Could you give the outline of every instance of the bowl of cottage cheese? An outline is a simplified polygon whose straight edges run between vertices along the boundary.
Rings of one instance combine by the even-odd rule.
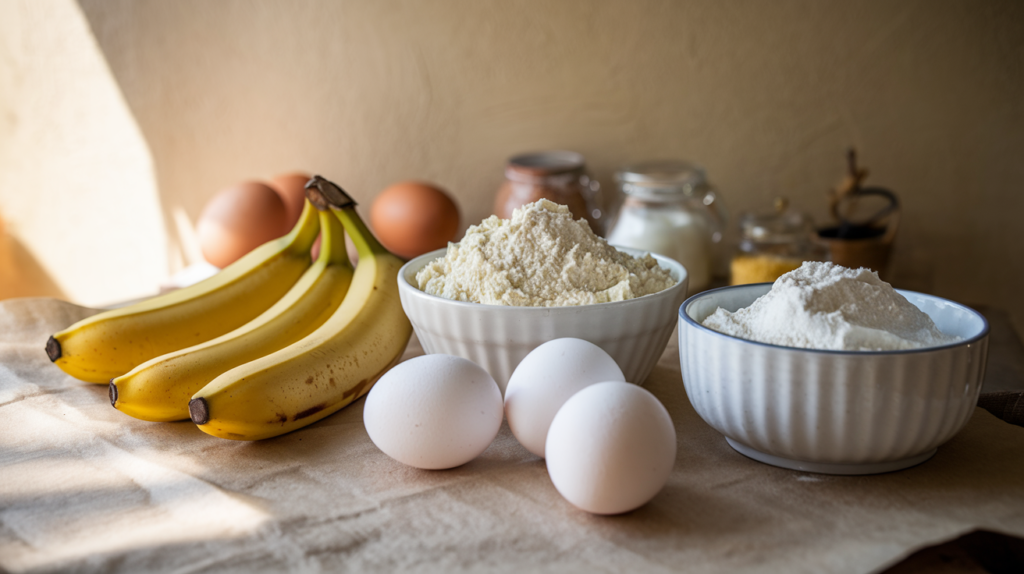
[[[678,328],[681,371],[686,392],[697,413],[724,436],[732,448],[753,459],[784,468],[832,474],[868,474],[898,470],[924,462],[968,422],[980,393],[988,347],[988,324],[982,315],[966,306],[936,296],[894,289],[868,269],[850,269],[827,262],[808,262],[772,283],[734,286],[704,292],[684,301],[679,310]]]
[[[398,280],[401,302],[425,351],[464,357],[484,367],[503,389],[516,366],[532,349],[549,340],[565,337],[581,338],[599,346],[615,359],[628,381],[641,385],[661,355],[675,327],[677,309],[686,296],[688,274],[681,264],[665,256],[612,246],[593,233],[585,219],[574,220],[566,207],[543,199],[516,209],[508,220],[493,216],[469,228],[461,241],[409,261],[400,272]]]

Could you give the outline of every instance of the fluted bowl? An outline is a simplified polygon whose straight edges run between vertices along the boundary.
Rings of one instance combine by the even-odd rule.
[[[748,306],[771,289],[771,283],[727,287],[704,292],[687,299],[679,309],[678,336],[681,370],[686,393],[696,412],[740,453],[764,463],[791,469],[832,474],[869,474],[897,470],[922,463],[965,426],[978,400],[986,362],[989,327],[985,317],[966,306],[931,295],[899,290],[910,302],[931,317],[941,331],[961,337],[960,341],[949,345],[902,351],[827,351],[778,346],[733,337],[700,325],[719,306],[731,312]]]
[[[490,373],[504,393],[505,387],[515,368],[528,353],[543,343],[556,338],[571,337],[587,340],[601,347],[617,362],[628,382],[642,384],[662,354],[676,324],[676,312],[686,295],[687,273],[683,266],[670,258],[652,253],[659,265],[668,270],[677,284],[660,292],[629,300],[589,305],[554,307],[518,307],[462,302],[428,294],[418,288],[415,276],[427,263],[445,255],[446,249],[441,249],[410,260],[400,271],[398,281],[402,305],[426,353],[443,353],[462,357],[477,363]],[[621,251],[637,256],[645,252],[619,247]]]

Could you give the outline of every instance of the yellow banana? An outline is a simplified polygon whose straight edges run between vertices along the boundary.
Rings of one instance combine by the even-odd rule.
[[[344,230],[338,218],[328,210],[320,212],[322,239],[320,255],[317,260],[282,298],[261,315],[235,330],[206,342],[151,359],[110,382],[110,400],[114,407],[133,417],[150,421],[171,421],[189,418],[188,404],[190,397],[219,375],[233,368],[283,348],[305,337],[326,321],[342,302],[352,279],[353,271],[347,255]]]
[[[206,341],[237,328],[258,316],[284,295],[310,265],[310,249],[319,231],[318,211],[307,202],[299,221],[289,234],[262,245],[210,278],[196,284],[125,307],[93,315],[51,336],[46,345],[46,351],[50,359],[69,375],[88,382],[107,384],[111,378],[121,376],[149,359]]]
[[[319,206],[330,205],[357,247],[359,259],[348,294],[334,314],[318,329],[303,339],[281,350],[226,372],[195,394],[189,404],[191,419],[205,432],[214,436],[238,440],[258,440],[290,432],[328,416],[366,393],[379,377],[399,360],[412,332],[412,327],[402,308],[398,293],[397,276],[403,262],[380,245],[356,213],[354,202],[335,185],[316,176],[307,186],[307,197]]]

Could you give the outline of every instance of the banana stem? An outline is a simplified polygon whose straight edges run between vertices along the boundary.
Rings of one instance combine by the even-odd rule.
[[[331,209],[341,222],[357,249],[360,259],[390,252],[378,241],[356,212],[354,206]]]
[[[318,209],[325,210],[330,206],[337,208],[352,206],[356,205],[355,200],[336,184],[318,175],[314,175],[305,186],[307,199],[313,203]]]
[[[285,238],[285,242],[290,246],[294,246],[297,250],[308,253],[320,231],[320,223],[317,210],[310,201],[306,201],[297,223]]]
[[[336,214],[355,245],[360,257],[369,257],[391,252],[383,247],[364,223],[355,210],[356,202],[341,188],[332,182],[316,174],[305,186],[307,200],[315,205],[318,209],[325,210],[329,209]]]
[[[330,211],[319,212],[320,221],[321,237],[319,260],[324,260],[331,265],[340,265],[349,264],[349,260],[345,240],[345,232],[337,217]]]

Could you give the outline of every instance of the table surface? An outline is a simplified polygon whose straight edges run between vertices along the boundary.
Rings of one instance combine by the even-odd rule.
[[[873,476],[839,477],[798,472],[762,465],[736,453],[694,413],[682,388],[676,347],[672,340],[645,386],[666,405],[676,426],[679,452],[669,484],[650,503],[633,512],[613,517],[592,516],[569,505],[550,484],[543,461],[523,450],[504,425],[490,448],[470,464],[442,472],[408,468],[384,456],[369,440],[362,425],[362,400],[299,432],[256,443],[225,441],[204,435],[190,423],[145,423],[109,408],[105,387],[72,380],[46,361],[41,342],[51,333],[85,315],[82,309],[53,300],[0,301],[0,569],[11,571],[334,571],[589,571],[794,572],[979,572],[978,554],[991,556],[993,547],[1012,557],[1024,527],[1024,431],[977,409],[967,427],[927,462],[905,471]],[[1024,389],[1024,353],[1004,314],[984,309],[993,329],[985,390]],[[414,338],[404,357],[422,353]]]

